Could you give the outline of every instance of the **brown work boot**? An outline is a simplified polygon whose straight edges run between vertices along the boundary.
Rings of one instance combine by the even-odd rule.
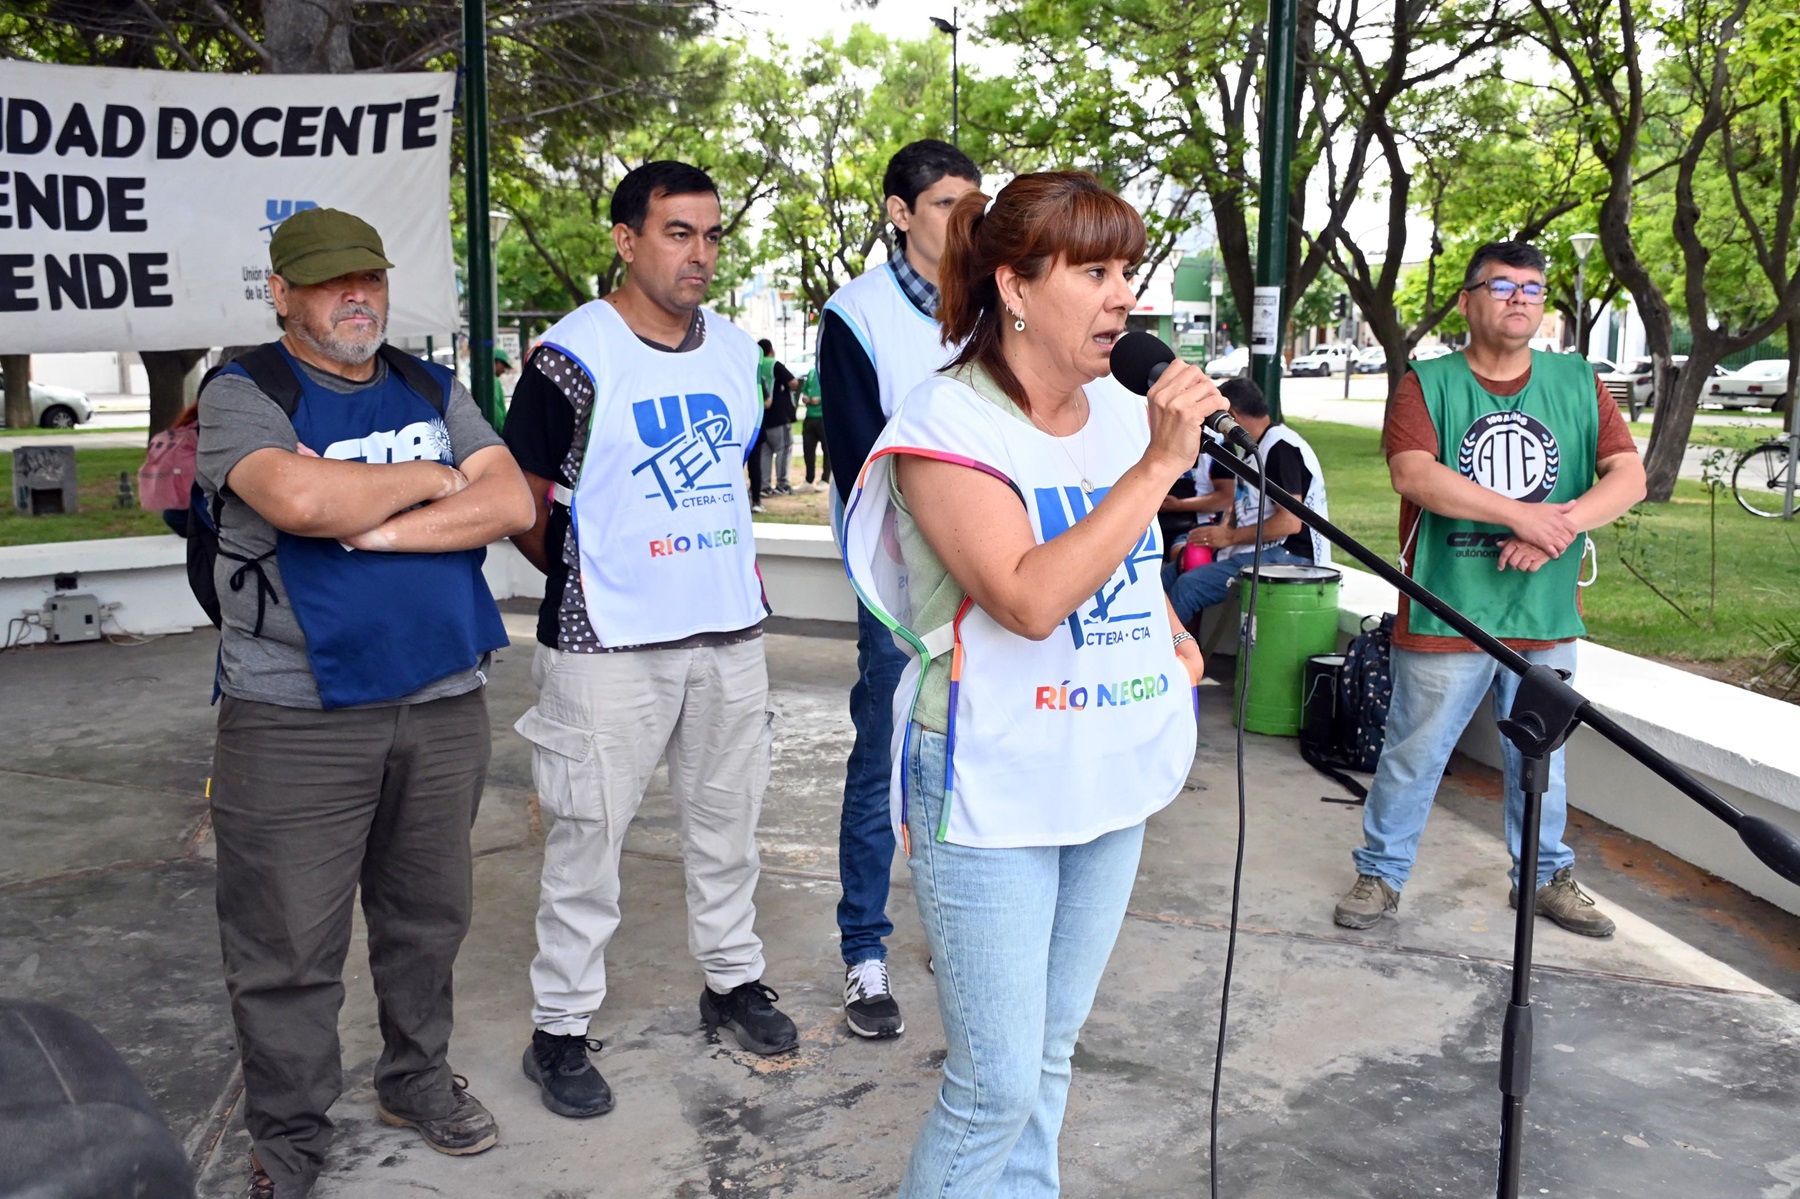
[[[1598,911],[1593,898],[1580,889],[1573,878],[1572,867],[1565,867],[1554,874],[1549,882],[1537,890],[1535,900],[1536,915],[1550,919],[1565,929],[1583,936],[1602,938],[1612,936],[1616,927],[1614,921]],[[1516,910],[1518,906],[1518,892],[1515,886],[1509,892],[1509,905]]]
[[[1379,876],[1359,874],[1352,888],[1336,906],[1333,919],[1337,925],[1354,929],[1366,929],[1372,927],[1385,915],[1397,912],[1400,894]]]
[[[483,1152],[497,1144],[497,1125],[491,1113],[467,1091],[467,1079],[457,1074],[453,1078],[454,1105],[451,1112],[441,1117],[416,1119],[391,1112],[378,1101],[377,1110],[380,1119],[391,1126],[417,1129],[431,1149],[450,1155],[471,1155]]]
[[[275,1199],[275,1188],[271,1178],[261,1165],[253,1152],[250,1158],[250,1178],[245,1194],[245,1199]]]

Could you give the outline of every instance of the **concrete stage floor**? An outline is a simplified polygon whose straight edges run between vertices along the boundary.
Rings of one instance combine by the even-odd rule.
[[[612,992],[594,1027],[617,1111],[581,1124],[545,1112],[518,1064],[530,1032],[528,980],[541,836],[526,745],[509,727],[530,702],[531,619],[518,609],[507,617],[516,642],[492,671],[494,762],[478,826],[476,919],[459,964],[454,1065],[500,1119],[501,1145],[479,1158],[447,1159],[375,1119],[368,1075],[379,1045],[362,944],[353,947],[342,1024],[346,1093],[333,1112],[342,1132],[317,1196],[377,1199],[424,1194],[545,1199],[867,1196],[891,1195],[937,1081],[942,1033],[906,869],[896,863],[892,962],[909,1029],[898,1042],[862,1043],[843,1029],[834,918],[836,815],[851,734],[844,699],[854,676],[854,646],[831,628],[787,626],[767,638],[779,740],[761,831],[766,868],[758,898],[771,982],[803,1032],[797,1054],[768,1061],[704,1039],[695,1009],[702,978],[686,953],[682,877],[672,811],[660,781],[638,820],[626,858],[626,918],[608,957]],[[1291,741],[1247,737],[1250,826],[1220,1135],[1222,1195],[1296,1199],[1492,1195],[1499,1104],[1496,1063],[1512,936],[1495,776],[1459,759],[1443,790],[1399,918],[1360,934],[1333,927],[1331,906],[1349,883],[1360,809],[1321,801],[1334,787],[1300,763]],[[0,700],[10,743],[0,775],[0,993],[62,1004],[94,1022],[124,1053],[194,1157],[205,1197],[240,1193],[247,1151],[218,954],[204,781],[210,769],[213,636],[207,632],[144,644],[47,647],[0,656]],[[1526,1196],[1800,1197],[1800,921],[1603,824],[1575,817],[1578,876],[1620,923],[1613,940],[1593,943],[1538,922],[1536,1081],[1527,1105]],[[1132,909],[1080,1046],[1061,1154],[1069,1196],[1196,1196],[1205,1193],[1209,1104],[1236,817],[1227,693],[1210,687],[1191,789],[1152,822]]]

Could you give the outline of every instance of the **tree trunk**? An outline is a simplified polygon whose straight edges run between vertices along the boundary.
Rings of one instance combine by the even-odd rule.
[[[205,348],[168,351],[145,351],[140,354],[150,386],[149,437],[168,428],[197,394],[199,375],[195,368],[207,356]]]
[[[349,40],[351,0],[263,0],[264,42],[276,73],[348,73],[354,69]]]
[[[4,370],[5,382],[5,399],[4,408],[7,427],[14,429],[29,428],[35,424],[29,395],[30,355],[0,355],[0,370]]]
[[[1649,447],[1645,457],[1647,480],[1647,499],[1652,502],[1666,502],[1671,499],[1683,460],[1701,395],[1714,367],[1723,356],[1723,347],[1716,338],[1703,335],[1697,337],[1687,362],[1678,372],[1670,368],[1665,355],[1659,358],[1652,352],[1658,393],[1656,415]],[[1674,387],[1664,385],[1667,377],[1674,377]]]
[[[1783,430],[1791,434],[1796,427],[1795,413],[1800,399],[1800,312],[1788,318],[1787,327],[1788,357],[1788,380],[1786,393],[1783,400]]]

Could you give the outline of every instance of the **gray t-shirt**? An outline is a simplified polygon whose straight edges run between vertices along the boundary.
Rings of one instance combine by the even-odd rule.
[[[220,514],[220,554],[214,570],[222,617],[220,690],[237,698],[295,708],[321,709],[320,693],[306,656],[304,636],[289,604],[275,555],[260,563],[275,593],[263,606],[261,636],[253,636],[258,614],[258,586],[252,571],[246,571],[238,591],[229,582],[242,565],[224,554],[254,558],[276,548],[276,530],[245,502],[228,493]],[[210,501],[223,487],[232,469],[249,454],[270,447],[293,452],[298,444],[296,431],[279,406],[244,376],[218,375],[204,388],[200,412],[196,478]],[[459,468],[476,451],[502,443],[460,380],[453,385],[445,412],[455,463]],[[466,693],[483,684],[477,669],[450,674],[392,703],[412,704]],[[375,377],[366,382],[355,382],[300,364],[314,382],[335,393],[351,394],[384,381],[388,367],[378,357]]]

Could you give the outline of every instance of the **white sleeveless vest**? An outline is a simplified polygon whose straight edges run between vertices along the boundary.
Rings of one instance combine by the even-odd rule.
[[[824,308],[837,314],[855,335],[876,370],[882,416],[890,419],[899,400],[945,365],[956,351],[942,343],[940,324],[917,309],[905,295],[890,265],[885,264],[868,271],[838,290]]]
[[[1271,424],[1258,443],[1265,460],[1276,445],[1285,444],[1295,447],[1300,453],[1311,480],[1307,493],[1297,498],[1320,516],[1329,518],[1325,486],[1321,467],[1310,445],[1286,424]],[[1257,493],[1240,481],[1237,485],[1234,517],[1239,528],[1253,528],[1257,518]],[[1321,534],[1309,528],[1314,563],[1323,567],[1330,564],[1330,543]],[[1249,557],[1255,548],[1249,544],[1228,547],[1220,557]],[[1272,500],[1262,499],[1264,519],[1282,510]]]
[[[1106,378],[1086,387],[1092,416],[1079,437],[1057,440],[1003,410],[957,380],[938,375],[909,393],[871,454],[845,516],[846,560],[853,584],[869,609],[893,630],[910,657],[895,695],[893,759],[901,763],[912,706],[932,656],[952,654],[945,818],[936,836],[955,844],[993,848],[1077,844],[1140,822],[1175,798],[1189,774],[1196,747],[1196,697],[1174,647],[1159,575],[1163,546],[1154,520],[1102,588],[1082,604],[1053,636],[1039,643],[1011,632],[966,600],[953,626],[915,630],[888,477],[898,454],[917,454],[979,469],[1006,482],[1019,494],[1040,544],[1070,529],[1141,456],[1149,438],[1143,402]],[[906,842],[905,764],[891,773],[890,806],[897,837]],[[1083,464],[1096,491],[1085,495],[1070,455]]]
[[[745,333],[713,312],[704,313],[706,340],[694,350],[673,355],[644,345],[609,303],[594,300],[563,318],[542,339],[583,367],[596,392],[581,469],[570,504],[587,613],[602,646],[649,644],[754,626],[767,612],[756,564],[744,462],[763,415],[757,380],[758,347]]]

